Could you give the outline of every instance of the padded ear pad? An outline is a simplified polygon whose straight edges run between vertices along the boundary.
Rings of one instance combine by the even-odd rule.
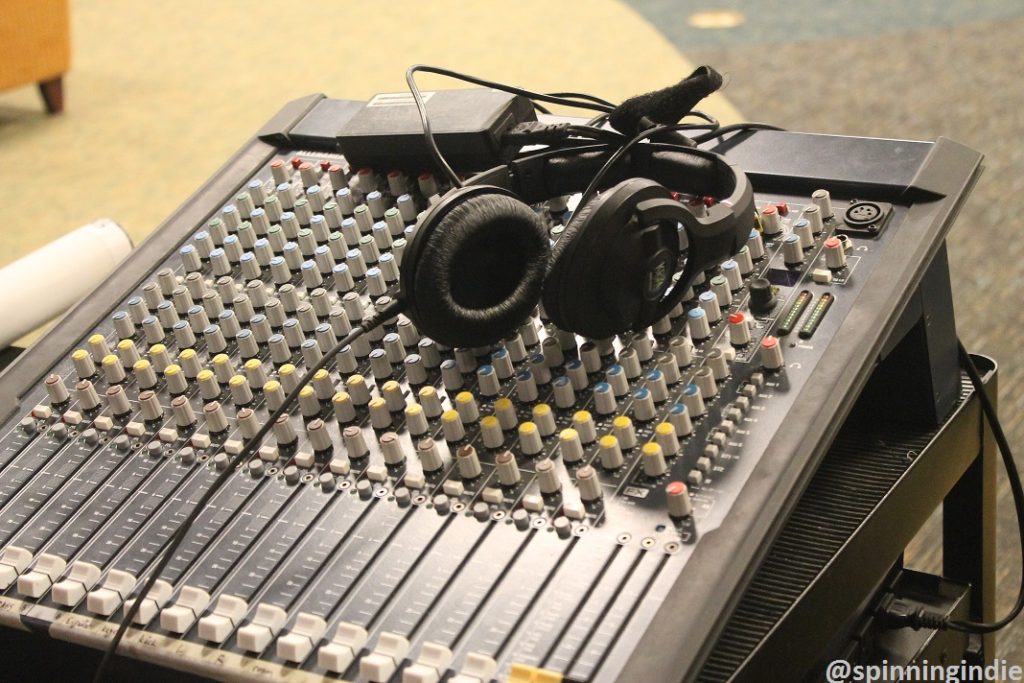
[[[592,338],[603,338],[649,325],[664,313],[660,298],[677,267],[680,250],[676,220],[659,220],[649,224],[639,219],[637,212],[641,202],[655,202],[661,207],[671,205],[678,206],[677,212],[686,212],[683,207],[671,199],[671,193],[656,182],[639,177],[622,182],[589,202],[574,214],[553,250],[542,297],[545,313],[557,327]],[[652,280],[652,272],[660,273],[661,278],[656,284]]]
[[[443,345],[469,347],[486,345],[497,341],[512,331],[528,317],[539,300],[550,249],[547,229],[533,210],[503,189],[486,186],[470,186],[448,193],[424,218],[405,253],[401,267],[401,292],[407,303],[407,314],[422,332]]]

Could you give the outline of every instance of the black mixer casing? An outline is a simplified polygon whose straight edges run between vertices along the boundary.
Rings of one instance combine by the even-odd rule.
[[[563,484],[560,494],[540,497],[532,480],[538,460],[520,453],[513,434],[503,445],[516,451],[524,482],[506,490],[504,502],[487,504],[487,515],[473,516],[500,449],[479,449],[485,476],[463,481],[450,469],[427,474],[421,501],[405,507],[395,501],[405,471],[385,467],[383,480],[369,478],[369,466],[383,463],[373,442],[367,464],[337,475],[337,488],[322,492],[313,479],[286,484],[280,472],[260,478],[241,470],[213,503],[222,511],[197,526],[199,544],[175,576],[201,582],[209,571],[210,603],[195,616],[209,615],[220,595],[256,587],[240,624],[250,623],[257,602],[275,597],[290,605],[282,636],[294,628],[299,605],[314,614],[322,602],[329,626],[301,664],[285,660],[271,646],[250,656],[230,638],[221,646],[199,638],[194,624],[183,636],[163,629],[157,617],[144,629],[131,629],[121,652],[144,661],[217,678],[258,680],[288,674],[290,680],[360,680],[360,663],[380,647],[379,632],[407,632],[411,646],[396,664],[398,672],[416,662],[425,643],[444,643],[455,655],[440,676],[458,673],[470,652],[494,656],[497,679],[515,681],[680,681],[694,678],[740,594],[871,374],[907,330],[899,323],[982,167],[980,154],[947,139],[924,143],[761,131],[733,135],[713,147],[738,163],[752,179],[758,207],[786,204],[795,218],[814,189],[829,189],[836,212],[797,268],[783,263],[779,238],[767,241],[768,255],[753,270],[774,282],[779,302],[770,314],[751,314],[752,344],[736,349],[728,372],[664,477],[644,477],[635,447],[623,472],[599,472],[606,493],[602,504],[582,504],[583,518],[566,517],[567,505],[582,506],[573,486],[580,466],[557,459],[558,433],[589,400],[554,411],[558,429],[543,440]],[[319,138],[306,116],[314,110],[354,108],[318,95],[291,102],[170,217],[99,287],[0,376],[0,448],[21,448],[5,464],[39,449],[40,471],[50,462],[44,446],[81,459],[81,472],[98,465],[107,448],[74,455],[75,444],[54,446],[53,421],[37,420],[31,437],[16,430],[33,406],[48,404],[40,382],[49,372],[74,376],[68,355],[92,333],[111,335],[110,315],[163,265],[176,263],[177,250],[252,178],[266,179],[271,159],[297,157],[341,162],[332,129]],[[108,619],[86,610],[85,600],[68,609],[47,596],[28,598],[13,584],[0,594],[0,623],[98,649],[108,642],[121,612]],[[181,463],[175,454],[188,435],[165,449],[165,461],[143,462],[144,443],[157,437],[148,427],[134,455],[110,463],[111,478],[135,466],[147,483],[133,490],[176,491],[187,498],[215,473],[211,462]],[[893,210],[884,231],[873,237],[853,237],[846,268],[817,283],[811,273],[822,268],[824,240],[837,229],[844,207],[855,199],[888,202]],[[688,479],[739,397],[756,384],[750,408],[726,435],[705,483],[690,483],[695,514],[680,521],[666,514],[665,482]],[[765,370],[759,347],[801,291],[811,292],[813,306],[829,293],[832,302],[809,338],[779,337],[786,364],[778,371]],[[317,649],[329,645],[343,613],[347,622],[365,617],[369,638],[344,672],[328,672],[318,662]],[[73,528],[88,521],[83,514],[62,522],[39,541],[33,559],[67,541],[69,567],[89,545]],[[655,353],[613,413],[594,416],[599,435],[612,431],[660,357]],[[723,321],[708,340],[695,345],[693,363],[679,370],[690,378],[710,351],[726,342]],[[150,540],[145,524],[112,553],[126,563]],[[673,318],[670,331],[651,335],[659,351],[686,331],[686,314]],[[529,495],[542,499],[525,531],[510,522]],[[653,440],[657,419],[635,424],[638,444]],[[514,401],[520,425],[536,416],[536,402]],[[141,493],[100,521],[96,530],[144,501]],[[20,527],[3,537],[3,543],[32,542],[33,531]],[[226,566],[219,558],[233,540],[246,549]],[[743,287],[721,315],[747,310]],[[48,516],[44,501],[30,511],[43,530]],[[453,450],[434,420],[431,431],[439,448]],[[49,490],[31,471],[18,485]],[[482,416],[495,408],[494,399],[476,395]],[[502,393],[514,398],[515,375],[502,383]],[[322,458],[305,472],[330,472]],[[360,481],[371,482],[367,499],[356,493]],[[1,503],[30,505],[14,492]],[[346,581],[340,598],[328,577]],[[336,452],[343,451],[337,428],[332,426]],[[451,510],[440,511],[440,492],[445,495]],[[466,439],[476,440],[480,432],[471,424]],[[564,361],[580,354],[578,339]],[[601,373],[616,360],[605,353]],[[554,520],[568,520],[564,537]],[[591,372],[590,389],[603,378]],[[290,459],[300,447],[280,453]]]

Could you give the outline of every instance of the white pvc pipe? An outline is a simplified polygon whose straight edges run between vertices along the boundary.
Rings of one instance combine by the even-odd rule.
[[[102,282],[131,250],[133,246],[129,237],[119,225],[108,219],[102,219],[77,229],[25,256],[0,270],[0,348],[5,347],[15,340],[64,312]]]

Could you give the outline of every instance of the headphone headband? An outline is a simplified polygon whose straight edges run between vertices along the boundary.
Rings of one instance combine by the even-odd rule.
[[[639,146],[603,175],[601,189],[613,188],[578,208],[549,257],[549,231],[531,205],[551,198],[583,191],[618,148],[602,144],[543,150],[474,176],[434,205],[420,223],[403,259],[400,279],[410,316],[427,335],[446,345],[481,346],[500,338],[518,325],[543,296],[548,317],[565,328],[597,339],[648,324],[670,312],[697,274],[729,258],[745,244],[754,220],[753,192],[745,174],[724,158],[708,151],[651,143]],[[672,197],[672,189],[718,200],[698,214]],[[680,258],[679,224],[685,231],[688,245],[684,265]],[[570,249],[588,236],[601,246],[597,249]],[[607,271],[616,258],[623,258],[628,266]],[[668,278],[681,266],[683,275],[675,286]],[[604,282],[603,296],[595,299],[597,282]]]
[[[600,190],[612,187],[629,178],[647,178],[661,184],[670,190],[680,190],[700,196],[711,196],[717,200],[702,217],[685,210],[680,214],[687,234],[689,249],[684,278],[691,278],[731,256],[745,244],[753,225],[754,205],[753,191],[748,178],[737,165],[720,155],[709,151],[660,143],[649,143],[636,147],[605,175]],[[484,184],[504,188],[530,204],[581,191],[615,151],[614,147],[598,144],[571,148],[552,148],[521,157],[507,164],[470,177],[466,185]]]
[[[606,174],[599,189],[607,189],[629,178],[640,177],[651,179],[673,190],[684,190],[695,195],[710,196],[727,205],[739,208],[748,202],[753,213],[752,191],[745,174],[732,162],[720,155],[703,150],[660,143],[639,145],[626,155]],[[608,145],[596,144],[569,148],[551,148],[517,158],[506,165],[496,167],[472,176],[465,183],[497,186],[511,191],[527,203],[533,204],[555,197],[581,192],[617,149]]]

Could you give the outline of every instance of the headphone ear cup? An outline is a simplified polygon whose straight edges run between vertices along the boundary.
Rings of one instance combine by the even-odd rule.
[[[498,187],[472,186],[451,192],[426,216],[414,235],[401,268],[401,289],[407,303],[407,314],[422,332],[442,344],[450,346],[483,346],[497,341],[512,331],[530,315],[539,300],[550,249],[547,229],[533,209]]]
[[[680,254],[678,232],[675,221],[658,220],[649,225],[640,219],[638,207],[649,200],[664,202],[673,201],[669,190],[650,179],[633,178],[624,181],[591,200],[572,217],[553,251],[542,299],[546,315],[557,327],[591,338],[603,338],[648,325],[661,316],[653,314],[662,308],[658,300],[675,268]],[[662,274],[662,279],[651,277],[654,272]],[[680,204],[678,210],[680,215],[686,211]]]
[[[542,295],[543,308],[547,318],[561,330],[574,331],[568,320],[567,310],[575,304],[571,291],[578,288],[572,286],[571,255],[575,247],[575,243],[581,230],[600,202],[600,198],[594,198],[585,205],[576,209],[552,249],[546,278]]]

